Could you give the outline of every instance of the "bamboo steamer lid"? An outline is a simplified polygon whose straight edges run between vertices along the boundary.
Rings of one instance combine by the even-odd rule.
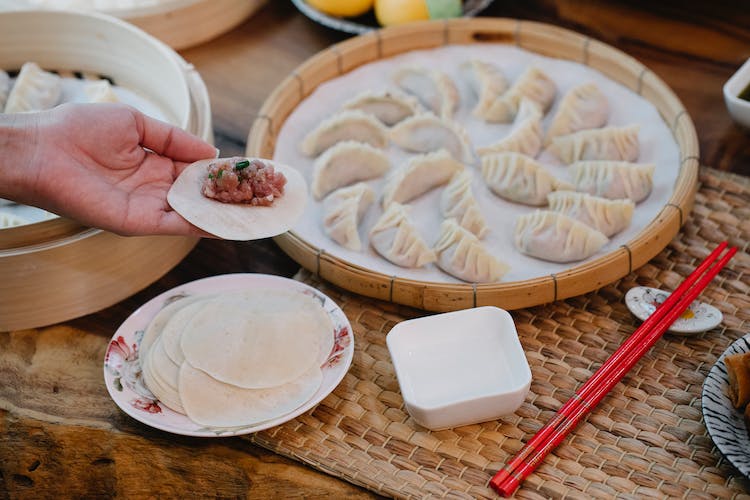
[[[153,283],[183,259],[197,243],[197,238],[165,236],[123,237],[101,230],[84,227],[74,221],[57,217],[50,220],[0,230],[0,331],[40,327],[92,313],[116,303]],[[46,69],[81,71],[102,75],[157,102],[174,123],[209,142],[213,142],[210,105],[206,86],[197,71],[166,45],[128,23],[106,15],[66,12],[6,12],[0,18],[0,68],[17,69],[26,61],[36,61]]]
[[[692,120],[682,104],[669,87],[655,74],[632,57],[604,43],[566,29],[541,23],[502,18],[462,18],[439,21],[430,21],[376,30],[336,44],[307,60],[292,72],[265,101],[249,133],[247,144],[247,155],[273,158],[277,134],[290,113],[321,84],[364,64],[416,49],[426,49],[451,44],[507,43],[547,56],[575,61],[593,68],[645,98],[653,104],[671,130],[680,152],[679,172],[670,198],[652,222],[624,245],[596,259],[571,267],[560,273],[521,281],[480,284],[435,283],[391,276],[346,261],[330,254],[306,241],[292,230],[274,239],[288,255],[307,269],[338,286],[363,295],[432,311],[447,311],[492,304],[507,309],[519,309],[579,295],[595,290],[624,276],[643,265],[661,251],[677,233],[692,209],[697,183],[699,160],[698,140]]]

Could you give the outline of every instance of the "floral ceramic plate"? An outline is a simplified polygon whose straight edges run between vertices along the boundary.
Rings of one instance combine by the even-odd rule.
[[[750,352],[750,333],[732,343],[719,358],[710,371],[703,385],[702,398],[702,408],[704,419],[709,435],[721,453],[743,474],[750,479],[750,437],[741,412],[733,407],[729,397],[729,383],[724,359],[727,355]]]
[[[123,411],[137,420],[153,427],[177,434],[193,436],[231,436],[252,433],[281,424],[311,409],[332,392],[342,379],[351,365],[354,349],[351,325],[343,312],[334,301],[314,288],[294,280],[276,276],[260,274],[228,274],[198,280],[176,287],[148,301],[127,318],[114,334],[106,353],[104,363],[104,378],[110,396]],[[322,367],[323,379],[322,384],[312,398],[293,411],[277,418],[243,427],[221,428],[206,427],[195,423],[186,416],[172,410],[160,402],[146,387],[142,377],[139,349],[145,329],[153,317],[164,307],[176,299],[191,295],[238,291],[254,287],[275,288],[296,291],[317,298],[333,321],[334,346],[329,357]]]
[[[681,334],[695,334],[712,329],[719,325],[723,319],[723,315],[720,310],[708,304],[697,301],[693,301],[688,308],[669,328],[669,332]],[[628,308],[640,320],[645,321],[668,297],[670,293],[654,288],[637,286],[630,289],[626,294],[625,300]]]

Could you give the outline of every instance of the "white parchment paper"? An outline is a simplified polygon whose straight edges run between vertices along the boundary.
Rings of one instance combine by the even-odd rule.
[[[475,149],[495,142],[509,132],[510,124],[488,124],[470,115],[475,103],[460,69],[461,63],[471,58],[484,60],[500,67],[511,83],[530,65],[536,65],[552,78],[558,86],[557,96],[543,123],[546,132],[564,94],[574,86],[587,82],[595,82],[610,101],[609,126],[639,125],[640,163],[655,163],[654,189],[648,198],[637,205],[631,226],[614,237],[591,259],[598,258],[624,244],[650,223],[670,198],[679,170],[679,149],[667,125],[651,103],[597,71],[577,63],[543,56],[512,46],[501,44],[448,45],[437,49],[413,51],[362,66],[342,76],[322,84],[291,113],[280,131],[273,160],[298,168],[310,182],[314,160],[304,156],[298,149],[305,135],[321,121],[339,110],[343,102],[365,90],[396,89],[389,76],[401,65],[414,64],[445,71],[456,82],[462,99],[454,119],[466,128]],[[515,249],[512,238],[516,218],[536,208],[506,201],[494,195],[484,184],[477,165],[469,165],[474,174],[473,189],[491,229],[483,241],[492,252],[512,267],[502,282],[531,279],[559,272],[585,262],[557,264],[525,256]],[[433,264],[417,269],[406,269],[390,263],[378,255],[368,244],[367,234],[382,212],[379,198],[367,211],[359,228],[364,250],[355,252],[345,249],[328,238],[322,228],[322,203],[311,200],[303,217],[293,230],[299,237],[330,254],[354,264],[391,276],[434,282],[452,283],[461,281],[443,272]],[[439,210],[440,189],[436,189],[412,202],[411,216],[430,245],[437,240],[442,219]],[[537,158],[558,178],[569,180],[567,168],[546,151]],[[392,144],[388,150],[394,169],[399,168],[411,155]],[[384,179],[369,182],[379,196],[382,191]]]

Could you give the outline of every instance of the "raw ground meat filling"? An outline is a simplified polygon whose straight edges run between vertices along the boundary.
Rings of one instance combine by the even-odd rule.
[[[202,189],[203,195],[221,202],[230,203],[244,203],[259,206],[271,206],[275,199],[283,195],[286,179],[282,173],[275,171],[273,166],[258,159],[232,158],[231,159],[221,160],[209,164]]]

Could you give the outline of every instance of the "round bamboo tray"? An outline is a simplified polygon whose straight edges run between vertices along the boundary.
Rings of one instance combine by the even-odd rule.
[[[283,123],[296,106],[320,84],[367,63],[408,51],[446,45],[490,42],[511,44],[546,56],[570,60],[592,67],[651,102],[671,130],[680,150],[679,173],[669,200],[650,224],[624,245],[598,258],[555,274],[527,280],[486,284],[461,284],[426,282],[390,276],[356,265],[331,255],[310,244],[291,231],[275,238],[280,247],[302,266],[334,284],[356,293],[432,311],[445,311],[488,305],[493,305],[512,310],[537,305],[583,294],[595,290],[620,278],[643,265],[661,251],[677,233],[691,211],[697,186],[699,159],[698,141],[692,120],[678,98],[659,77],[632,57],[604,43],[566,29],[540,23],[500,18],[477,18],[427,22],[374,31],[339,43],[307,60],[287,77],[266,100],[254,122],[248,137],[247,152],[248,156],[273,157],[276,137]]]
[[[68,219],[57,217],[45,221],[0,230],[0,331],[40,327],[92,313],[118,302],[151,284],[182,260],[198,242],[196,238],[174,237],[121,237],[105,231],[88,228]],[[17,70],[25,61],[36,61],[45,69],[105,76],[157,103],[173,122],[208,141],[213,142],[209,97],[204,83],[197,71],[166,45],[128,23],[106,15],[63,12],[36,11],[32,12],[10,12],[0,15],[0,69]]]

